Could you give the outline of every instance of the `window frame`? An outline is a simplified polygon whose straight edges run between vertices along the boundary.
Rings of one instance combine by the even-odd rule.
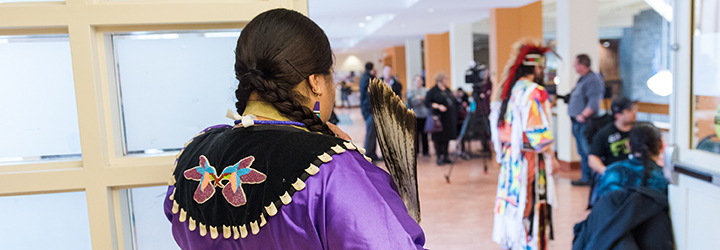
[[[124,155],[122,148],[123,137],[113,62],[114,58],[110,33],[117,32],[180,30],[240,29],[256,15],[266,10],[280,7],[295,10],[307,15],[308,5],[306,0],[187,0],[127,1],[68,0],[61,2],[0,3],[0,35],[69,34],[78,119],[80,135],[82,159],[71,161],[16,162],[0,165],[0,196],[82,191],[86,192],[92,249],[133,249],[131,237],[123,213],[131,213],[124,189],[140,187],[167,185],[175,156],[165,155],[158,156]]]

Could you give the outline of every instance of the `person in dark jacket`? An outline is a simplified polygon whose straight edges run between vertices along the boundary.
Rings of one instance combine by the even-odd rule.
[[[656,164],[662,145],[660,130],[650,123],[640,122],[635,124],[630,131],[629,144],[631,159],[614,163],[609,166],[600,180],[597,190],[598,199],[593,205],[592,212],[585,221],[575,225],[575,238],[573,246],[573,250],[591,249],[673,249],[671,225],[668,213],[667,188],[668,183],[663,176],[661,168]]]
[[[361,109],[363,117],[366,123],[366,131],[365,142],[366,156],[372,159],[373,162],[380,160],[376,153],[376,148],[377,134],[374,123],[370,104],[368,91],[369,83],[371,79],[375,78],[371,73],[374,67],[373,63],[369,62],[365,64],[365,71],[361,77],[359,86],[360,92]]]
[[[432,133],[432,138],[436,151],[437,158],[436,163],[440,166],[451,162],[448,157],[448,147],[449,141],[457,137],[457,122],[458,118],[457,104],[452,92],[448,85],[448,79],[444,72],[440,72],[435,76],[436,85],[428,91],[425,101],[426,106],[432,109],[432,114],[438,116],[442,124],[442,131],[434,133]],[[430,116],[426,119],[432,119]]]
[[[668,211],[668,202],[666,194],[647,187],[639,187],[632,189],[625,189],[613,192],[605,196],[596,202],[591,213],[586,220],[575,225],[574,231],[573,250],[602,250],[609,249],[618,250],[633,249],[673,250],[674,246],[671,222]]]

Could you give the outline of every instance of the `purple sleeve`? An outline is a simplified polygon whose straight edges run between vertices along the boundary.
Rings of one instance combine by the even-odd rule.
[[[332,161],[323,165],[318,175],[310,178],[322,179],[324,183],[325,229],[323,233],[320,229],[320,235],[327,249],[422,249],[425,242],[424,233],[420,227],[408,214],[404,204],[398,194],[392,178],[388,173],[366,161],[361,155],[353,151],[349,151],[339,155],[334,156]]]

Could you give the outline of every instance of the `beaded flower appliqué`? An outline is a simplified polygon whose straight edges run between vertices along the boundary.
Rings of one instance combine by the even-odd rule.
[[[199,166],[189,169],[184,172],[184,177],[189,180],[194,180],[200,182],[194,193],[193,198],[198,204],[202,204],[211,198],[215,193],[215,187],[222,188],[222,193],[226,200],[233,206],[238,207],[246,204],[247,200],[241,184],[260,184],[266,180],[266,175],[254,169],[250,168],[255,159],[252,155],[240,160],[239,162],[231,166],[227,166],[219,176],[216,170],[204,155],[200,155]]]

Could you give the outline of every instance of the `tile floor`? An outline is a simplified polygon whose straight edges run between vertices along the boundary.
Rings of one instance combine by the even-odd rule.
[[[455,165],[448,184],[443,176],[448,173],[449,165],[438,167],[435,163],[434,153],[431,148],[431,157],[418,157],[418,177],[422,219],[421,225],[426,233],[426,249],[500,249],[499,245],[492,241],[493,211],[499,165],[488,159],[488,173],[483,173],[483,159],[474,158],[469,161],[459,160]],[[585,187],[573,187],[569,180],[580,177],[580,171],[557,173],[555,177],[559,204],[553,211],[555,240],[549,242],[549,249],[571,249],[574,224],[583,220],[589,214],[585,210],[589,189]],[[363,145],[365,132],[364,122],[359,108],[339,108],[334,111],[342,120],[339,127],[351,136],[357,145]],[[474,142],[472,149],[480,149],[480,142]],[[450,147],[451,151],[456,147],[451,143]]]

